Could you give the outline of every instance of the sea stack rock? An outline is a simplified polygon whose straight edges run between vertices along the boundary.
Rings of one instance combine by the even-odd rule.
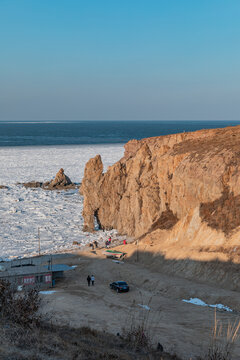
[[[46,190],[66,190],[74,188],[76,188],[76,185],[73,183],[72,182],[68,176],[64,174],[64,170],[65,169],[61,168],[56,175],[54,179],[55,180],[45,182],[45,183],[37,181],[33,181],[21,184],[25,187],[28,188],[42,188]]]
[[[179,242],[182,246],[188,242],[193,248],[194,245],[204,248],[212,246],[222,247],[229,246],[237,253],[239,248],[240,218],[240,126],[221,129],[214,129],[149,138],[141,140],[132,140],[125,145],[125,153],[124,157],[108,169],[107,173],[102,173],[103,167],[100,155],[88,161],[86,165],[81,191],[84,197],[84,206],[83,215],[86,229],[94,230],[94,216],[104,229],[117,229],[119,233],[139,238],[143,238],[151,235],[151,240]]]
[[[97,214],[100,203],[98,203],[98,196],[99,186],[96,190],[96,184],[100,184],[103,174],[103,165],[100,154],[93,158],[89,160],[85,167],[84,173],[84,177],[85,181],[81,186],[79,191],[82,196],[84,193],[84,189],[91,192],[92,194],[96,194],[96,198],[92,196],[87,198],[87,201],[84,206],[84,224],[83,231],[94,231],[94,215]]]
[[[49,189],[62,189],[71,187],[75,187],[75,186],[67,175],[65,175],[64,170],[65,169],[61,168],[56,175],[54,180],[53,180],[49,183],[45,183],[44,186],[45,187]]]

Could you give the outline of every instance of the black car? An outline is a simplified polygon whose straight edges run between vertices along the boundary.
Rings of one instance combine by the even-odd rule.
[[[121,292],[127,292],[129,291],[129,287],[127,283],[123,281],[116,281],[118,282],[114,282],[110,284],[110,288],[117,291],[118,293]]]

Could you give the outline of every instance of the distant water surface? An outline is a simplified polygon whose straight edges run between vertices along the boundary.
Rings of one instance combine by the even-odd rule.
[[[202,129],[219,128],[236,125],[240,124],[240,121],[72,121],[50,122],[14,122],[0,122],[0,147],[11,146],[33,146],[56,145],[98,144],[104,144],[125,143],[132,139],[140,139],[150,137],[198,130]]]

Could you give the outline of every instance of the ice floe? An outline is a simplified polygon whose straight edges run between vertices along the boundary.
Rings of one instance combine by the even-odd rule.
[[[27,182],[32,180],[45,181],[52,179],[60,168],[64,168],[65,172],[73,182],[80,183],[83,177],[85,164],[91,157],[101,154],[104,165],[104,171],[123,156],[123,145],[89,145],[67,146],[21,147],[9,147],[0,148],[0,161],[1,165],[0,178],[0,185],[8,185],[8,189],[0,189],[0,257],[5,260],[15,257],[23,257],[37,255],[39,251],[39,234],[40,236],[40,254],[63,252],[73,248],[79,248],[79,245],[73,245],[74,240],[81,245],[85,245],[96,240],[101,244],[105,242],[110,235],[114,238],[116,231],[105,232],[101,231],[91,234],[82,231],[83,221],[82,213],[83,207],[83,197],[79,195],[78,190],[60,191],[46,191],[39,188],[35,189],[25,188],[17,183]]]

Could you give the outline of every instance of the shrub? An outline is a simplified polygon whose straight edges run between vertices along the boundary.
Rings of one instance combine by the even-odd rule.
[[[136,310],[136,301],[134,300],[126,321],[127,327],[122,329],[122,335],[125,340],[138,350],[151,348],[151,338],[149,322],[150,311],[142,310]],[[151,302],[151,298],[148,302],[149,306]],[[141,303],[143,303],[142,296],[141,297]]]
[[[9,282],[4,280],[0,280],[0,313],[3,318],[19,324],[23,326],[28,326],[39,321],[41,317],[37,314],[40,304],[40,299],[38,290],[34,289],[29,291],[25,291],[21,294],[17,292],[15,288],[11,286]]]

